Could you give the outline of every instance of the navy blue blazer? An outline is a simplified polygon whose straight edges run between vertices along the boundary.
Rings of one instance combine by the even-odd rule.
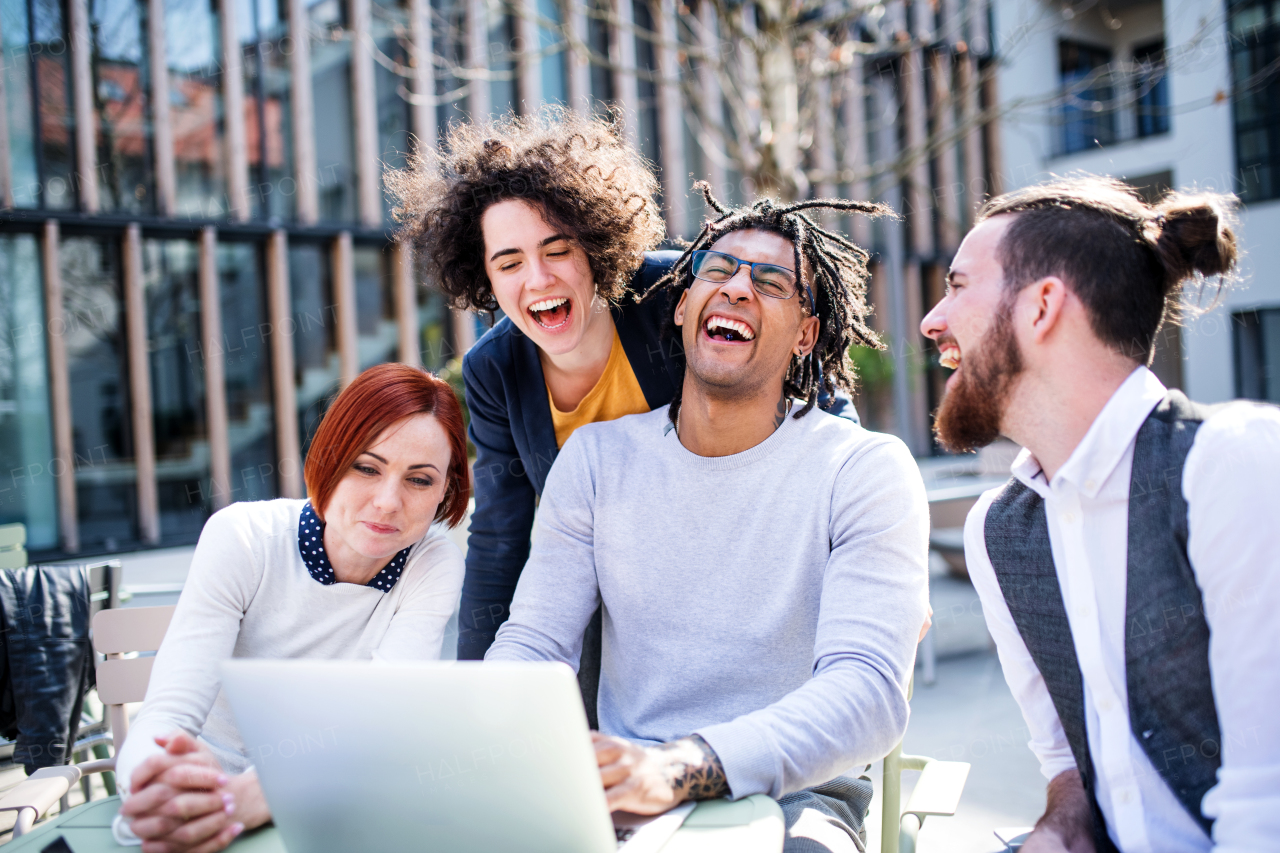
[[[463,374],[470,417],[469,436],[477,451],[474,467],[475,508],[471,521],[459,619],[458,659],[482,659],[508,614],[517,582],[528,556],[536,503],[558,451],[543,372],[536,345],[506,317],[486,333],[463,358]],[[620,341],[651,411],[669,403],[683,379],[684,361],[679,340],[662,340],[663,325],[674,304],[668,295],[661,295],[637,305],[630,297],[612,311]],[[633,294],[645,293],[676,262],[679,252],[650,252],[632,280]]]

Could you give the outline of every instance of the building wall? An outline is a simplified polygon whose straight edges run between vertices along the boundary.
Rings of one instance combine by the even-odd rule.
[[[1115,13],[1122,25],[1116,29],[1106,27],[1096,8],[1086,17],[1064,21],[1059,4],[1033,0],[997,0],[994,6],[998,45],[1006,62],[1000,73],[1001,96],[1008,109],[1001,117],[1001,135],[1005,158],[1005,177],[1009,188],[1025,186],[1051,176],[1085,172],[1131,179],[1169,171],[1175,188],[1234,192],[1238,183],[1232,108],[1232,80],[1225,4],[1220,0],[1132,4]],[[1122,142],[1064,156],[1055,156],[1055,103],[1045,103],[1059,90],[1058,41],[1064,37],[1111,46],[1119,60],[1132,45],[1158,36],[1162,29],[1170,53],[1169,101],[1172,106],[1171,127],[1167,134]],[[1280,201],[1249,203],[1240,210],[1239,240],[1243,249],[1242,280],[1215,302],[1211,294],[1201,303],[1205,311],[1192,313],[1180,333],[1184,390],[1197,401],[1218,402],[1235,397],[1231,312],[1247,308],[1280,306],[1280,243],[1272,238],[1280,227]]]
[[[728,114],[710,63],[690,58],[693,46],[746,68],[721,13],[754,27],[752,5],[677,4],[668,0],[601,0],[590,5],[552,0],[84,0],[52,3],[0,0],[0,271],[6,274],[0,347],[0,462],[10,473],[0,485],[0,523],[26,522],[32,551],[43,557],[193,541],[209,513],[234,500],[302,495],[301,467],[310,436],[333,394],[368,365],[395,358],[443,369],[483,332],[476,316],[448,311],[394,238],[381,169],[404,164],[409,138],[435,146],[452,122],[563,103],[587,114],[620,107],[630,138],[656,166],[670,236],[692,237],[707,211],[688,193],[698,168],[735,204],[752,200],[755,188],[744,164],[709,155],[691,116]],[[918,455],[931,453],[928,414],[938,392],[936,357],[916,329],[975,205],[990,187],[994,141],[977,112],[990,98],[991,43],[984,0],[889,0],[882,13],[833,25],[827,76],[799,87],[804,127],[777,128],[801,138],[802,193],[883,199],[905,215],[897,222],[836,221],[874,255],[877,327],[891,344],[859,402],[870,424],[899,433]]]

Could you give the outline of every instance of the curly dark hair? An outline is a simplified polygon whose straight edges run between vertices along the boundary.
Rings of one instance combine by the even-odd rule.
[[[517,198],[540,207],[548,223],[572,236],[588,257],[597,293],[613,303],[625,296],[632,274],[642,265],[644,252],[657,246],[665,234],[664,223],[654,196],[659,186],[648,161],[623,138],[617,112],[606,119],[586,117],[554,105],[529,116],[507,115],[488,125],[466,123],[451,125],[441,150],[423,146],[410,160],[409,168],[387,174],[387,187],[397,202],[393,217],[402,224],[399,235],[421,259],[453,306],[491,312],[498,308],[484,266],[481,218],[489,205]]]
[[[813,408],[822,389],[831,395],[838,387],[853,392],[857,374],[848,352],[853,343],[883,350],[884,344],[866,322],[871,310],[866,303],[869,253],[843,237],[820,226],[801,211],[823,209],[861,214],[873,217],[895,215],[890,207],[879,203],[837,199],[815,199],[783,204],[768,198],[759,199],[749,207],[729,208],[715,198],[708,183],[700,181],[693,186],[720,217],[706,221],[698,235],[666,275],[655,284],[643,298],[670,287],[687,288],[692,282],[692,253],[708,247],[729,233],[742,230],[757,230],[774,233],[793,242],[796,269],[800,272],[820,324],[817,344],[806,358],[794,357],[784,378],[783,394],[807,401],[793,416],[799,419]],[[670,419],[674,424],[681,404],[679,390],[670,407]],[[674,331],[674,323],[669,319],[669,331]]]

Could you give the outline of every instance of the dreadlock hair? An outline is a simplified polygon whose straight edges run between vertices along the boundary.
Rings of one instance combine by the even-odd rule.
[[[698,181],[693,188],[719,216],[708,220],[668,273],[640,298],[645,299],[667,288],[688,288],[692,282],[692,255],[696,251],[710,248],[717,240],[734,231],[757,230],[776,234],[792,241],[799,285],[808,284],[815,304],[808,306],[820,320],[818,340],[812,351],[803,358],[794,355],[784,377],[783,392],[788,397],[804,399],[806,404],[793,415],[798,419],[813,409],[822,390],[832,395],[838,386],[852,393],[856,384],[856,371],[848,352],[854,343],[880,350],[885,346],[866,322],[872,308],[866,304],[869,253],[844,237],[818,225],[803,211],[821,209],[862,214],[870,217],[895,216],[891,208],[879,203],[838,199],[812,199],[785,204],[763,197],[748,207],[730,208],[715,198],[708,182]],[[681,391],[678,387],[668,410],[674,424],[681,404]],[[674,319],[668,315],[666,333],[675,334]]]

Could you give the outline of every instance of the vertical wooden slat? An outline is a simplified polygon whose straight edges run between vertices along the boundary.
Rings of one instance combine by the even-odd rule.
[[[986,170],[990,195],[998,195],[1004,192],[1004,179],[1001,134],[999,122],[989,119],[983,123],[986,158]],[[998,98],[997,81],[995,73],[996,66],[992,64],[988,69],[983,69],[981,75],[981,87],[983,110],[984,115],[993,111],[992,106],[999,103]]]
[[[659,112],[660,152],[662,187],[668,234],[685,238],[688,225],[688,191],[690,182],[685,163],[684,143],[685,139],[682,100],[679,83],[680,67],[677,49],[678,23],[675,0],[656,0],[653,11],[659,43],[657,47],[657,61],[660,80],[656,86]]]
[[[13,207],[13,197],[12,176],[10,154],[10,142],[8,124],[7,94],[5,84],[5,74],[0,73],[0,116],[6,117],[5,121],[0,121],[0,210]],[[8,58],[4,56],[3,29],[0,25],[0,65],[7,67]]]
[[[296,200],[296,216],[301,224],[314,224],[319,218],[318,176],[315,141],[314,111],[310,56],[310,32],[309,20],[303,0],[288,0],[289,22],[289,34],[294,49],[290,57],[290,69],[292,81],[292,100],[293,136],[297,191]]]
[[[410,248],[400,239],[391,244],[391,260],[398,332],[399,358],[401,362],[420,367],[422,363],[419,331],[419,321],[416,288],[413,272],[413,260]]]
[[[148,32],[151,86],[151,110],[152,114],[157,214],[164,216],[172,215],[176,207],[176,182],[174,138],[171,116],[165,26],[165,0],[148,0]]]
[[[635,70],[637,66],[633,0],[612,0],[616,24],[609,26],[609,38],[610,58],[613,65],[613,86],[615,101],[622,110],[624,118],[624,136],[633,145],[639,148],[640,141],[639,118],[639,97]]]
[[[727,194],[725,164],[727,160],[726,127],[722,133],[725,117],[723,92],[717,68],[722,60],[722,49],[715,3],[710,0],[699,0],[697,12],[699,30],[698,39],[703,56],[699,59],[697,73],[703,126],[699,141],[703,153],[702,164],[703,177],[722,200]]]
[[[846,81],[846,94],[843,104],[844,134],[842,138],[843,169],[851,173],[850,193],[854,199],[865,200],[870,199],[870,189],[868,181],[860,176],[867,173],[868,165],[865,73],[862,57],[855,54]],[[850,219],[850,235],[855,243],[865,248],[869,248],[871,241],[871,221],[865,216],[853,215]]]
[[[69,553],[79,552],[79,544],[73,434],[68,363],[65,338],[67,330],[64,308],[59,258],[60,230],[58,220],[49,219],[44,224],[42,244],[42,258],[45,308],[48,328],[47,346],[54,448],[57,467],[55,471],[60,537],[63,549]]]
[[[833,176],[836,170],[835,131],[835,115],[832,100],[831,80],[827,77],[821,77],[815,81],[814,92],[815,97],[813,134],[814,164],[821,175],[815,187],[817,198],[831,198],[837,195],[836,183]],[[820,221],[828,229],[834,225],[834,214],[829,211],[821,211],[819,215]]]
[[[456,351],[455,357],[461,358],[476,342],[475,315],[469,311],[455,308],[451,309],[454,343]]]
[[[201,332],[204,361],[207,435],[210,449],[211,489],[214,509],[221,509],[231,502],[231,467],[228,416],[225,381],[225,353],[216,255],[217,243],[217,230],[208,225],[201,232],[199,251],[199,288],[201,308]]]
[[[584,3],[579,0],[567,0],[562,5],[565,29],[568,34],[570,49],[566,57],[567,85],[567,95],[570,107],[583,115],[589,115],[591,108],[590,77],[590,62],[587,50],[589,43],[588,25]]]
[[[968,210],[967,222],[972,223],[974,216],[984,200],[987,192],[983,170],[982,129],[978,121],[979,113],[979,100],[976,70],[976,60],[972,49],[967,49],[958,56],[957,86],[961,100],[962,143],[964,154],[964,177],[966,206]]]
[[[160,533],[149,353],[143,271],[142,240],[139,224],[131,223],[126,228],[123,246],[126,334],[137,489],[139,531],[142,542],[154,544],[159,541]]]
[[[344,387],[354,380],[359,371],[357,310],[355,292],[352,240],[350,232],[342,230],[331,246],[332,268],[340,375],[340,386]]]
[[[433,58],[431,8],[429,0],[410,0],[409,4],[414,76],[413,90],[416,96],[412,109],[413,131],[421,147],[433,148],[436,144],[438,134],[435,97],[435,75]]]
[[[91,44],[88,0],[68,0],[69,24],[71,39],[71,55],[72,89],[75,121],[76,171],[76,183],[80,207],[85,213],[96,213],[100,207],[96,157],[96,124],[92,105],[93,101],[91,63]]]
[[[934,97],[932,107],[935,134],[942,143],[936,154],[938,188],[936,194],[939,204],[939,232],[940,252],[953,253],[958,246],[961,225],[957,181],[956,146],[950,140],[955,130],[951,64],[952,56],[949,50],[944,49],[932,52],[930,61]]]
[[[352,28],[352,61],[351,74],[352,100],[355,111],[355,153],[357,180],[357,192],[360,222],[367,228],[376,228],[382,221],[382,206],[380,155],[378,148],[377,100],[374,63],[370,39],[370,0],[349,0]]]
[[[466,55],[467,67],[473,76],[468,87],[467,108],[474,123],[481,124],[489,120],[491,112],[491,99],[490,84],[487,76],[488,60],[488,26],[486,0],[466,0]]]
[[[233,221],[246,221],[250,216],[248,190],[248,159],[245,116],[242,56],[237,17],[237,3],[227,2],[220,5],[222,57],[224,70],[222,78],[226,156],[228,215]]]
[[[927,133],[923,56],[920,47],[915,47],[904,56],[901,93],[905,124],[905,153],[913,159],[907,171],[905,210],[910,226],[912,252],[918,256],[931,256],[933,251],[932,211],[929,192],[930,182],[928,160],[926,151]]]
[[[271,350],[279,481],[280,496],[288,498],[300,498],[304,495],[298,422],[293,341],[296,325],[291,313],[287,233],[283,228],[273,231],[267,243],[267,276],[269,320],[272,328]]]
[[[537,0],[515,0],[517,35],[521,48],[517,56],[518,72],[517,98],[520,113],[526,115],[534,114],[543,103],[543,89],[541,69],[542,61],[538,54],[541,47],[541,31],[538,21]]]

